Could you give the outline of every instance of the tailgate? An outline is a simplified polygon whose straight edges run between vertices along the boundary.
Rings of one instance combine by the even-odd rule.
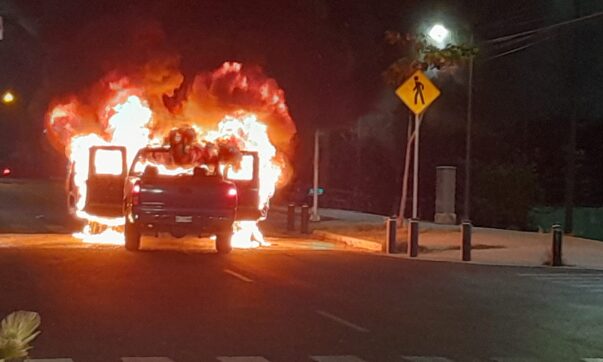
[[[158,176],[150,178],[143,178],[141,183],[140,208],[177,215],[196,215],[215,216],[230,215],[236,206],[236,196],[229,196],[229,189],[234,187],[231,183],[223,181],[219,178],[209,177],[177,176]]]

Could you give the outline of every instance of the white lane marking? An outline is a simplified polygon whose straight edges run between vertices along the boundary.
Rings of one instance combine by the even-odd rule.
[[[221,362],[270,362],[270,361],[262,357],[258,356],[234,356],[230,357],[217,357],[217,360]]]
[[[166,357],[123,357],[121,358],[122,362],[173,362],[173,360]]]
[[[353,355],[341,355],[337,356],[333,355],[334,356],[310,356],[310,359],[317,362],[365,362],[365,360]]]
[[[583,358],[582,361],[587,362],[603,362],[603,358]]]
[[[451,362],[453,361],[449,359],[444,357],[432,356],[402,356],[403,359],[407,361],[416,362]]]
[[[229,269],[224,269],[224,272],[241,280],[252,284],[253,280],[241,274],[236,272]]]
[[[603,274],[599,273],[517,273],[518,276],[540,277],[562,277],[566,276],[570,277],[574,276],[575,277],[590,276],[603,277]]]
[[[588,281],[595,281],[599,280],[603,281],[603,277],[599,276],[594,277],[586,276],[563,276],[547,277],[538,276],[534,277],[531,277],[534,279],[546,281],[579,281],[583,280]]]
[[[603,283],[597,283],[587,282],[583,281],[585,282],[578,282],[564,283],[567,285],[573,286],[579,288],[585,288],[587,289],[592,288],[594,289],[601,288],[603,287]]]
[[[491,359],[496,362],[538,362],[539,360],[531,358],[511,357],[499,357]]]
[[[25,362],[73,362],[73,360],[69,358],[55,358],[51,359],[26,359]]]
[[[329,313],[322,310],[317,310],[316,313],[324,317],[343,325],[362,333],[368,333],[371,332],[367,329],[348,321],[344,319]]]

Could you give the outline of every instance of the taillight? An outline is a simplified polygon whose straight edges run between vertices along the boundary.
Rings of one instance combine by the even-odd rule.
[[[237,195],[237,189],[234,187],[230,187],[227,192],[227,195],[230,197],[236,197]]]
[[[11,174],[11,170],[8,168],[4,168],[2,172],[3,175],[6,176],[10,175]]]
[[[132,189],[131,194],[132,205],[139,205],[140,201],[141,186],[139,182],[137,182],[133,185]]]

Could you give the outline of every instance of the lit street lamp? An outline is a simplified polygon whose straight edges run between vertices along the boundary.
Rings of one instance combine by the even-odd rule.
[[[468,71],[467,108],[466,131],[465,169],[464,190],[464,211],[463,220],[470,220],[470,196],[471,174],[471,137],[472,115],[473,102],[472,97],[474,61],[474,57],[472,54],[469,59]],[[439,47],[444,47],[444,42],[448,37],[450,33],[449,30],[439,23],[430,28],[428,35]],[[473,34],[471,34],[470,44],[473,44]]]
[[[443,44],[446,39],[448,38],[449,34],[449,30],[442,25],[441,24],[437,24],[433,26],[432,26],[428,33],[429,37],[439,44]]]
[[[9,104],[13,103],[16,99],[15,95],[10,91],[8,90],[3,93],[1,98],[2,102],[3,103],[8,105]]]

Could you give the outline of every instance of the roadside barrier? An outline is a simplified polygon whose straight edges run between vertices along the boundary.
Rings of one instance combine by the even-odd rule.
[[[562,266],[562,248],[563,228],[558,224],[552,225],[553,233],[552,254],[552,258],[551,262],[552,266]]]
[[[290,203],[288,204],[287,215],[287,231],[292,232],[294,231],[295,227],[295,205],[294,203]]]
[[[383,246],[383,252],[390,254],[397,253],[396,237],[397,227],[397,217],[394,215],[386,220],[386,237]]]
[[[461,225],[461,256],[463,261],[471,261],[471,257],[472,243],[471,241],[472,237],[472,225],[470,220],[464,220]]]
[[[301,233],[305,234],[309,234],[310,233],[309,228],[309,207],[307,204],[303,204],[301,208]]]
[[[408,232],[408,243],[407,252],[409,257],[418,257],[418,249],[419,227],[419,220],[414,218],[410,220]]]

